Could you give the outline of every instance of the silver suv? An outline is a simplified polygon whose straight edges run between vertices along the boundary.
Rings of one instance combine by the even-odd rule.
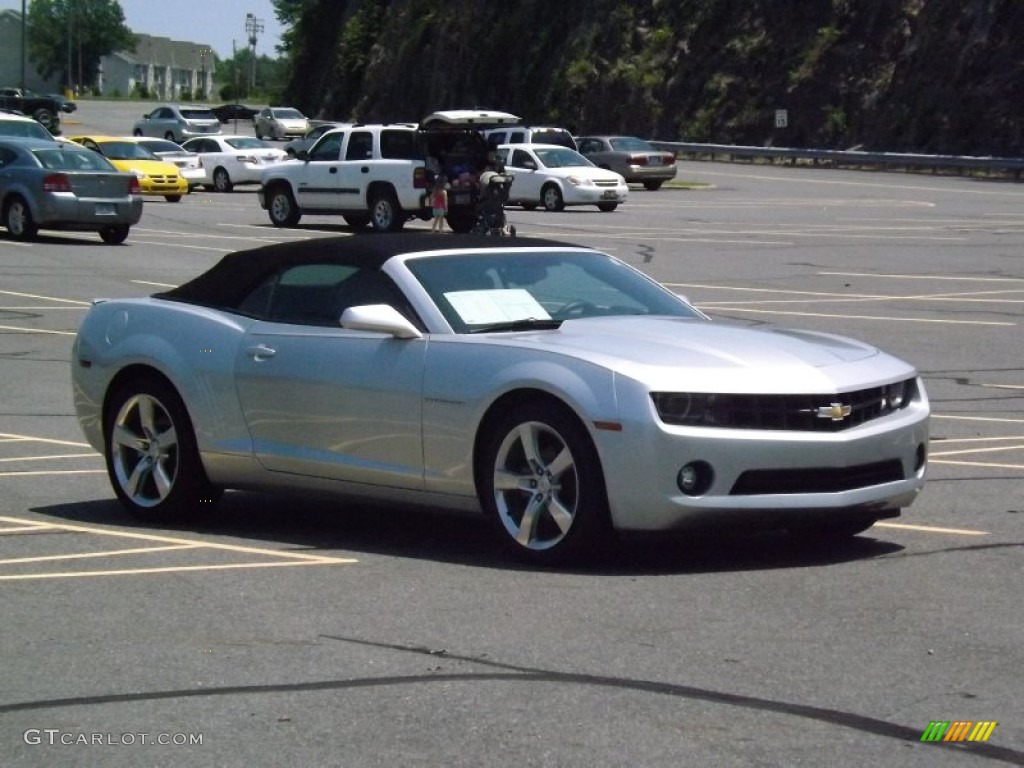
[[[221,122],[208,107],[194,105],[163,105],[155,109],[133,125],[133,135],[163,138],[180,144],[191,137],[221,134]]]

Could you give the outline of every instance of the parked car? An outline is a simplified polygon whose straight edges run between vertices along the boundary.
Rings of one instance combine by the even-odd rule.
[[[18,240],[33,239],[40,229],[96,231],[105,243],[118,244],[127,238],[131,226],[140,220],[143,204],[136,175],[118,170],[101,155],[69,142],[58,142],[48,139],[0,137],[0,216],[10,236]]]
[[[332,129],[345,127],[349,124],[334,122],[324,122],[310,129],[305,135],[300,138],[293,139],[284,144],[282,148],[290,157],[295,157],[300,152],[309,150],[323,134]]]
[[[863,342],[812,331],[739,326],[714,321],[633,267],[593,248],[532,238],[442,237],[426,233],[307,239],[231,254],[194,280],[152,297],[108,300],[89,307],[73,344],[71,374],[78,420],[90,445],[103,454],[114,493],[130,514],[162,524],[209,518],[223,488],[319,491],[484,513],[509,551],[544,564],[590,554],[615,531],[666,532],[711,524],[788,529],[803,535],[852,536],[913,502],[925,483],[930,404],[914,367]]]
[[[235,120],[252,121],[258,110],[239,103],[230,103],[211,108],[211,110],[221,123],[226,123]]]
[[[57,140],[43,125],[34,119],[22,115],[0,110],[0,137],[33,138],[46,141],[56,142]]]
[[[31,117],[39,122],[53,135],[61,134],[60,104],[51,97],[14,87],[0,88],[0,107],[18,112],[23,115]]]
[[[303,137],[310,129],[309,119],[298,110],[290,107],[268,107],[259,111],[254,118],[254,130],[257,138],[282,139],[289,137]]]
[[[595,205],[603,212],[613,211],[628,198],[628,187],[623,177],[615,172],[599,168],[577,152],[562,146],[534,144],[530,145],[503,145],[498,148],[498,155],[508,170],[514,177],[509,194],[509,202],[531,210],[541,204],[547,211],[561,211],[566,206]]]
[[[172,163],[178,167],[180,173],[189,184],[190,188],[201,184],[205,176],[198,154],[185,149],[177,143],[164,139],[144,137],[133,137],[134,141],[148,150],[164,161]]]
[[[191,137],[221,134],[220,122],[210,109],[201,106],[187,105],[164,105],[156,108],[134,124],[132,132],[134,136],[146,136],[164,138],[180,144]]]
[[[658,190],[664,182],[674,179],[677,173],[675,153],[656,149],[650,142],[636,137],[612,135],[608,136],[589,136],[576,138],[580,153],[596,165],[616,172],[623,176],[628,183],[642,183],[647,190]]]
[[[484,135],[493,146],[504,144],[550,144],[562,146],[577,151],[577,144],[571,132],[564,128],[545,126],[534,126],[517,125],[513,126],[504,126],[484,131]]]
[[[260,140],[250,136],[232,135],[220,136],[191,139],[183,144],[183,148],[198,155],[204,174],[198,183],[220,192],[230,192],[238,184],[259,184],[261,171],[288,158],[283,150],[270,147]]]
[[[173,203],[180,202],[183,195],[188,194],[190,188],[187,180],[183,177],[175,164],[162,159],[130,137],[92,136],[72,136],[71,139],[77,143],[104,156],[119,170],[133,173],[139,180],[141,194],[148,196],[160,196]]]
[[[70,113],[77,110],[77,103],[62,94],[52,93],[46,95],[47,97],[52,99],[59,105],[61,112]]]

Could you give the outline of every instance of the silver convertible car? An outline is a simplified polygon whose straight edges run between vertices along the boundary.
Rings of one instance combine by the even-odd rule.
[[[760,525],[825,536],[851,536],[912,503],[924,485],[930,405],[912,366],[857,340],[799,330],[746,328],[712,320],[637,269],[598,250],[540,239],[407,233],[372,237],[327,238],[282,244],[231,254],[188,284],[147,298],[96,301],[84,318],[73,349],[72,372],[77,416],[90,443],[104,454],[115,495],[136,516],[161,523],[206,515],[224,489],[327,490],[344,497],[475,511],[487,515],[510,550],[538,563],[575,559],[601,549],[615,531],[666,532],[710,524]]]

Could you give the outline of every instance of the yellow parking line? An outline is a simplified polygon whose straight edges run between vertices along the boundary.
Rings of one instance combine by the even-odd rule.
[[[967,454],[974,454],[1000,452],[1020,450],[1024,450],[1024,444],[1019,445],[999,446],[984,448],[973,448],[954,451],[932,452],[929,454],[931,458]]]
[[[939,419],[969,421],[1009,423],[1024,423],[1024,418],[987,417],[981,416],[966,416],[938,414],[932,414],[931,419]]]
[[[8,575],[0,575],[0,581],[66,578],[76,578],[100,576],[129,575],[179,572],[259,568],[288,567],[333,564],[350,564],[359,562],[353,559],[329,558],[323,558],[322,560],[294,562],[267,562],[167,567],[75,572]]]
[[[76,332],[60,331],[41,329],[28,328],[12,326],[0,325],[0,330],[8,330],[29,333],[34,333],[72,336],[76,335]]]
[[[101,455],[95,452],[87,453],[65,454],[7,458],[0,458],[0,463],[22,462],[33,461],[39,461],[51,459],[64,459],[88,457],[98,458]]]
[[[981,462],[962,461],[941,459],[930,460],[929,462],[935,464],[990,468],[1024,470],[1024,464],[1011,464],[1003,463]]]
[[[57,297],[4,290],[0,290],[0,294],[5,295],[16,296],[24,298],[42,299],[42,300],[62,302],[77,305],[90,306],[91,302],[75,300]]]
[[[925,532],[972,536],[976,536],[989,535],[989,532],[976,530],[938,527],[896,523],[880,522],[876,522],[875,527],[909,530]]]
[[[18,558],[0,560],[0,565],[22,564],[77,559],[84,559],[102,557],[188,549],[201,548],[203,544],[184,544],[180,545],[171,545],[159,547],[145,547],[117,550],[95,552]]]
[[[0,433],[0,440],[21,441],[37,442],[67,446],[88,448],[90,447],[88,443],[45,438],[15,433]]]
[[[89,469],[85,470],[49,470],[27,471],[14,471],[0,472],[0,477],[38,476],[43,475],[68,475],[81,474],[106,473],[106,469]]]
[[[936,324],[948,324],[994,326],[1017,326],[1014,322],[990,321],[956,320],[903,317],[824,313],[818,313],[772,310],[763,310],[742,308],[726,305],[714,306],[717,311],[803,316],[801,317],[817,317],[882,321],[891,322],[910,322]]]
[[[58,530],[64,530],[77,532],[174,544],[198,545],[202,547],[240,553],[257,554],[313,561],[348,562],[352,561],[318,555],[279,551],[271,549],[250,547],[189,539],[120,531],[68,524],[61,524],[41,522],[39,525]],[[32,524],[36,521],[0,516],[0,522],[9,522],[19,524]]]

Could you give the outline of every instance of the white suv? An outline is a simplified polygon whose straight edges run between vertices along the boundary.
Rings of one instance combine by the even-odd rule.
[[[574,150],[579,150],[572,135],[567,129],[555,127],[523,126],[518,125],[491,129],[483,132],[489,143],[495,146],[505,144],[545,144],[562,146]]]
[[[479,179],[487,164],[488,144],[481,131],[520,119],[510,114],[472,110],[455,110],[430,114],[420,125],[405,123],[369,125],[345,125],[325,133],[308,151],[299,151],[294,159],[263,171],[258,199],[276,227],[295,227],[303,214],[340,214],[353,229],[371,224],[376,231],[397,231],[411,218],[428,219],[427,190],[436,175],[444,174],[449,189],[447,222],[454,232],[469,232],[477,222],[481,197]]]

